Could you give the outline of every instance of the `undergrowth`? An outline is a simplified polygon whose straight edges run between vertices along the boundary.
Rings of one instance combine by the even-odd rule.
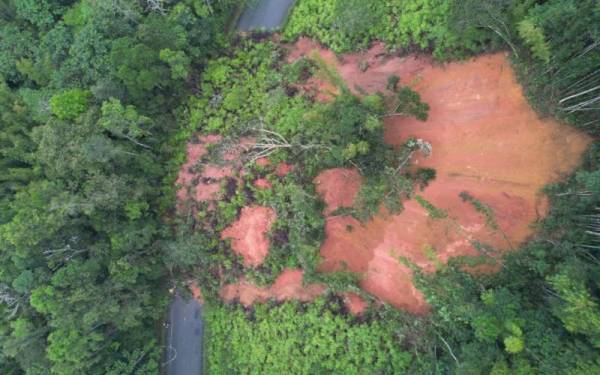
[[[309,304],[289,302],[278,305],[269,304],[257,305],[252,309],[246,310],[236,305],[211,306],[207,311],[206,317],[208,334],[205,340],[208,361],[207,368],[210,373],[308,374],[324,374],[407,373],[412,361],[411,354],[401,348],[406,338],[407,331],[400,329],[398,314],[391,314],[385,319],[365,319],[361,322],[346,317],[341,300],[320,298]]]
[[[356,203],[356,216],[365,220],[375,213],[381,202],[393,213],[401,210],[401,201],[412,193],[414,182],[405,170],[412,153],[421,146],[412,139],[404,147],[394,148],[383,141],[383,118],[391,114],[426,119],[429,108],[416,93],[405,87],[400,87],[387,98],[380,93],[358,97],[350,92],[335,69],[316,56],[310,56],[288,65],[283,64],[283,50],[273,43],[244,41],[234,53],[209,62],[202,79],[200,94],[190,99],[186,115],[189,122],[189,128],[204,134],[217,133],[223,136],[228,145],[235,146],[237,138],[245,136],[255,139],[256,145],[242,153],[245,175],[231,182],[213,211],[205,204],[195,204],[196,214],[192,219],[191,230],[201,229],[207,245],[194,251],[197,257],[184,256],[179,260],[192,265],[191,258],[202,258],[209,278],[225,273],[232,279],[243,274],[259,285],[271,284],[284,268],[302,268],[307,279],[318,280],[316,269],[320,262],[319,249],[324,236],[323,204],[314,190],[313,179],[321,170],[343,166],[357,168],[364,177],[365,182]],[[263,264],[254,269],[244,270],[241,259],[233,255],[226,242],[218,242],[220,232],[237,219],[242,208],[254,204],[270,207],[278,214],[269,234],[270,250]],[[312,74],[335,85],[339,93],[328,103],[314,101],[302,85]],[[294,164],[294,171],[286,177],[278,177],[272,168],[259,167],[255,162],[260,157],[269,157],[272,166],[283,160]],[[267,179],[273,187],[268,189],[254,188],[253,181],[257,178]],[[421,185],[434,177],[429,170],[415,177]],[[218,146],[202,162],[219,162]],[[336,284],[332,279],[322,278],[322,282]],[[217,289],[212,287],[208,293],[216,295]],[[211,285],[216,285],[213,280],[206,280]],[[180,250],[172,258],[178,259]]]
[[[376,0],[372,1],[352,0],[299,0],[294,8],[283,35],[286,40],[293,40],[301,36],[308,36],[318,40],[336,52],[347,52],[367,47],[372,40],[383,40],[390,49],[415,50],[431,51],[436,58],[442,60],[464,56],[468,54],[481,51],[484,47],[485,33],[474,30],[468,33],[460,33],[450,26],[453,9],[453,2],[444,0]]]

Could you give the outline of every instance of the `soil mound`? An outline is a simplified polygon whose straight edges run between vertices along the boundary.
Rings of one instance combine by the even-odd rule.
[[[222,138],[218,135],[196,135],[188,145],[186,153],[186,162],[181,166],[176,184],[178,188],[177,197],[180,211],[184,206],[185,202],[191,201],[200,202],[213,202],[221,199],[221,185],[226,179],[234,177],[242,168],[240,155],[255,142],[250,138],[241,138],[233,148],[222,144]],[[218,156],[209,156],[210,147],[221,148]]]
[[[402,262],[402,257],[431,272],[452,257],[478,254],[477,247],[490,246],[499,250],[516,249],[533,231],[531,224],[543,218],[547,211],[546,198],[539,192],[544,186],[565,176],[577,166],[590,141],[588,137],[569,127],[548,119],[540,119],[527,102],[504,53],[481,56],[465,62],[434,65],[428,57],[414,55],[403,57],[385,57],[383,45],[377,44],[366,53],[337,56],[306,39],[301,39],[290,52],[290,61],[315,52],[334,67],[354,92],[385,92],[388,77],[393,74],[401,77],[401,83],[413,87],[431,107],[428,120],[424,122],[398,116],[386,118],[385,141],[393,145],[400,145],[410,137],[423,139],[431,143],[434,152],[427,158],[416,156],[414,166],[434,168],[438,177],[417,195],[448,214],[445,219],[432,219],[425,208],[415,201],[404,202],[404,209],[398,216],[383,212],[364,224],[348,216],[328,217],[326,225],[326,239],[321,249],[323,271],[346,269],[362,274],[361,285],[366,291],[395,306],[417,313],[425,313],[428,308],[423,296],[413,285],[411,272]],[[328,208],[344,206],[353,200],[356,190],[341,185],[324,187],[321,180],[317,188]],[[322,172],[329,180],[342,179],[340,173],[334,170]]]
[[[199,286],[193,281],[188,282],[188,287],[192,295],[192,297],[202,304],[204,303],[204,300],[203,295]]]
[[[349,311],[354,315],[360,315],[368,308],[368,303],[365,301],[358,295],[355,293],[349,292],[344,294],[344,302]]]
[[[268,254],[269,246],[269,241],[267,234],[276,218],[276,214],[274,210],[268,207],[254,206],[243,208],[239,219],[221,233],[221,240],[232,239],[231,247],[235,252],[243,257],[245,267],[257,267],[262,263]]]
[[[258,287],[242,278],[235,284],[229,284],[222,288],[221,293],[221,298],[228,302],[238,300],[245,306],[249,306],[255,302],[265,302],[270,299],[274,299],[278,301],[290,300],[309,301],[324,293],[325,287],[319,284],[303,285],[303,271],[296,269],[287,269],[282,272],[271,286],[267,287]]]
[[[339,208],[348,207],[352,207],[355,198],[360,188],[362,181],[362,177],[357,169],[343,168],[336,168],[323,171],[314,179],[316,190],[323,198],[326,204],[325,214],[331,213]]]
[[[411,271],[405,264],[406,259],[431,273],[452,257],[481,254],[479,249],[487,246],[502,251],[515,249],[534,232],[531,224],[542,219],[547,213],[547,199],[540,192],[545,185],[558,180],[573,171],[590,142],[589,138],[573,129],[548,119],[540,119],[529,106],[504,53],[485,55],[460,63],[434,64],[429,57],[418,55],[399,57],[387,56],[383,44],[377,44],[363,53],[338,56],[307,39],[300,39],[290,50],[289,61],[316,53],[337,70],[350,89],[357,93],[385,92],[389,76],[393,74],[401,77],[401,84],[412,86],[431,107],[427,122],[396,116],[385,119],[385,141],[393,145],[401,145],[410,137],[425,139],[433,146],[429,158],[418,155],[413,160],[414,168],[426,167],[435,169],[438,177],[418,193],[421,201],[405,201],[402,213],[392,215],[383,210],[363,224],[350,216],[331,216],[336,209],[351,206],[361,185],[361,177],[355,169],[338,168],[322,172],[314,181],[318,192],[326,203],[326,239],[320,248],[323,261],[319,269],[323,272],[346,269],[361,275],[361,288],[383,301],[415,313],[426,313],[429,308],[422,294],[414,285]],[[187,149],[187,159],[177,181],[179,203],[190,198],[197,201],[218,200],[222,180],[236,176],[239,154],[223,157],[223,163],[207,163],[208,145],[222,142],[217,135],[196,138]],[[243,209],[239,219],[222,233],[222,239],[232,238],[232,249],[242,256],[246,267],[257,267],[268,254],[269,242],[267,234],[277,215],[271,208],[252,206]],[[325,291],[324,285],[302,285],[302,270],[286,269],[270,287],[257,287],[244,278],[221,289],[221,297],[227,301],[238,300],[247,307],[256,301],[297,299],[303,301],[311,300]],[[329,100],[336,89],[315,77],[306,84],[316,90],[316,99]],[[344,294],[344,300],[350,312],[359,314],[367,304],[355,294]],[[424,201],[445,212],[445,218],[431,218]],[[291,171],[292,165],[281,164],[274,167],[279,177]],[[271,163],[265,159],[256,163],[266,167]],[[268,188],[265,181],[258,181],[255,186]]]

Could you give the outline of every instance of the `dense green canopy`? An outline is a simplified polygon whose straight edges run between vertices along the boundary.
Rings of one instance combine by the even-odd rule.
[[[226,31],[239,2],[232,0],[8,0],[0,2],[0,374],[158,374],[161,370],[160,323],[168,301],[167,287],[192,273],[213,293],[221,282],[210,270],[217,265],[237,276],[242,273],[227,246],[217,235],[185,220],[174,220],[174,175],[185,157],[184,144],[194,131],[214,132],[233,138],[248,130],[239,126],[262,120],[296,145],[318,143],[328,150],[295,155],[303,171],[274,186],[274,193],[238,190],[209,218],[196,215],[192,221],[214,219],[221,224],[233,221],[248,196],[277,208],[281,214],[276,229],[283,233],[263,268],[246,273],[257,282],[269,282],[286,265],[314,271],[323,222],[311,179],[320,168],[355,163],[367,171],[368,185],[363,192],[367,216],[389,192],[408,192],[408,180],[377,167],[398,155],[381,143],[382,96],[374,95],[359,99],[345,91],[327,106],[296,95],[293,83],[319,70],[318,62],[284,65],[280,49],[270,42],[241,41]],[[295,373],[357,373],[366,368],[378,373],[443,374],[560,374],[583,375],[600,373],[600,213],[600,149],[593,145],[582,168],[564,182],[546,188],[553,205],[537,236],[517,252],[510,254],[499,274],[477,277],[463,271],[460,258],[433,275],[419,275],[418,282],[433,309],[428,317],[414,317],[382,307],[358,319],[349,316],[336,297],[328,294],[315,304],[269,304],[256,309],[224,305],[214,299],[208,322],[208,366],[215,373],[281,373],[283,367]],[[600,131],[600,2],[596,0],[298,0],[282,36],[288,40],[307,34],[339,52],[363,48],[374,40],[383,40],[397,52],[426,51],[443,60],[501,48],[509,51],[531,102],[543,114],[554,115],[596,136]],[[410,115],[425,120],[428,108],[415,93],[389,82]],[[354,287],[356,281],[342,273],[320,280],[336,291]],[[287,359],[288,349],[299,355]]]

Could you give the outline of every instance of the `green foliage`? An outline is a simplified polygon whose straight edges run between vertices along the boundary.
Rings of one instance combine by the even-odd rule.
[[[378,212],[382,203],[389,213],[399,213],[402,209],[402,200],[408,198],[412,192],[413,184],[411,180],[404,175],[398,173],[397,169],[387,166],[381,171],[368,175],[357,195],[354,204],[354,215],[363,222]]]
[[[200,98],[192,98],[190,104],[191,110],[190,121],[193,129],[202,129],[208,132],[228,133],[244,131],[260,116],[268,111],[269,97],[271,93],[279,84],[281,75],[273,70],[278,56],[278,52],[271,43],[251,44],[249,43],[237,49],[233,58],[223,57],[213,60],[208,64],[204,73],[201,88],[202,94]]]
[[[596,233],[598,194],[600,187],[598,183],[598,150],[596,145],[591,151],[582,170],[566,182],[550,186],[547,191],[552,199],[552,207],[548,217],[543,223],[538,237],[526,244],[520,251],[508,254],[499,273],[475,277],[462,269],[465,263],[459,259],[453,259],[434,276],[418,275],[417,279],[433,308],[432,322],[439,335],[446,341],[438,344],[445,352],[442,358],[438,358],[438,364],[449,373],[499,373],[592,374],[598,367],[598,286],[599,265],[594,252],[597,247]],[[452,348],[454,357],[446,350]]]
[[[420,190],[422,190],[428,186],[429,182],[436,178],[436,170],[431,168],[419,168],[413,173],[409,173],[410,178],[415,181],[416,181],[419,186]]]
[[[402,87],[397,93],[394,102],[394,108],[392,112],[394,114],[400,114],[414,117],[421,121],[426,121],[428,117],[429,105],[426,103],[421,101],[420,95],[418,93],[407,87]]]
[[[31,55],[31,50],[33,42],[33,36],[30,31],[18,27],[10,24],[0,24],[0,77],[4,77],[8,82],[14,83],[18,83],[22,80],[16,65],[18,61]]]
[[[184,51],[173,51],[167,48],[160,51],[159,57],[163,61],[169,64],[171,71],[171,78],[176,80],[177,79],[184,79],[182,80],[188,79],[191,60],[185,53]]]
[[[176,119],[177,107],[191,94],[183,79],[182,64],[191,76],[197,73],[185,55],[201,67],[207,57],[217,52],[224,38],[216,37],[229,13],[231,3],[224,9],[214,3],[212,14],[199,18],[185,2],[168,2],[165,16],[145,12],[140,3],[128,0],[111,1],[9,1],[0,3],[0,374],[155,374],[160,371],[161,353],[156,326],[166,307],[165,278],[173,263],[199,262],[193,254],[174,253],[170,259],[165,253],[171,238],[163,193],[160,188],[175,150],[168,141],[178,129]],[[196,239],[196,243],[211,245],[211,241]]]
[[[208,371],[212,373],[247,373],[276,374],[287,372],[298,374],[329,373],[350,374],[377,373],[408,373],[407,369],[411,362],[411,355],[399,348],[405,336],[392,322],[375,320],[361,323],[354,322],[349,318],[339,314],[340,308],[337,303],[328,303],[321,299],[309,305],[286,303],[278,306],[270,305],[259,305],[249,312],[234,306],[210,306],[207,310],[207,335],[205,339]]]
[[[528,20],[522,20],[518,25],[518,29],[519,35],[530,47],[533,55],[547,64],[550,60],[551,55],[549,47],[545,40],[543,30],[536,26],[532,21]]]
[[[400,81],[400,77],[396,75],[393,74],[388,77],[386,87],[387,90],[395,92],[397,91],[398,84]]]
[[[307,58],[282,67],[282,50],[269,43],[231,45],[221,32],[238,2],[190,0],[164,2],[165,13],[147,11],[142,1],[9,0],[0,5],[0,374],[94,374],[159,373],[162,359],[155,325],[166,307],[166,275],[196,276],[212,301],[223,284],[245,274],[240,262],[218,233],[236,218],[241,207],[252,202],[273,206],[279,215],[269,236],[273,247],[263,267],[246,274],[267,283],[284,267],[303,267],[307,280],[324,282],[334,291],[353,289],[357,280],[346,272],[324,277],[317,273],[324,221],[311,179],[323,168],[357,166],[365,179],[353,213],[366,218],[383,206],[396,213],[417,182],[423,187],[436,173],[426,169],[409,174],[401,170],[415,150],[414,142],[395,150],[382,142],[382,116],[389,114],[383,95],[352,96],[335,70],[319,59]],[[433,309],[427,318],[402,318],[387,306],[351,319],[339,298],[310,304],[263,305],[254,310],[219,305],[209,309],[208,367],[215,373],[325,373],[594,374],[599,372],[598,350],[600,339],[597,248],[600,165],[596,147],[574,178],[546,189],[553,202],[540,234],[521,250],[507,255],[498,274],[475,276],[463,271],[469,259],[454,259],[434,275],[414,274]],[[597,0],[495,0],[483,1],[405,0],[349,1],[299,0],[283,36],[287,39],[310,34],[339,52],[366,47],[372,40],[383,40],[392,49],[433,51],[440,60],[506,44],[511,48],[530,99],[537,107],[597,133],[598,29],[600,10]],[[287,141],[286,147],[270,154],[271,161],[290,160],[298,172],[282,179],[257,168],[252,172],[273,182],[273,190],[255,190],[249,176],[212,213],[200,204],[194,217],[172,219],[172,172],[183,157],[181,146],[195,130],[220,133],[233,139],[242,134],[264,136],[258,128],[277,133]],[[428,106],[414,93],[391,78],[389,88],[397,102],[389,112],[426,119]],[[315,103],[304,95],[300,84],[316,73],[331,81],[341,93],[329,103]],[[491,209],[474,198],[463,194],[493,229],[497,225]],[[427,260],[438,259],[434,247],[425,247]],[[424,203],[434,215],[441,213]]]
[[[524,85],[529,99],[539,111],[545,114],[552,114],[595,135],[598,133],[600,113],[597,105],[597,87],[600,83],[600,77],[595,69],[600,63],[600,51],[597,47],[600,33],[600,10],[595,0],[551,0],[530,8],[514,21],[524,45],[516,60],[520,80]]]
[[[101,109],[101,117],[98,122],[99,125],[115,136],[126,139],[138,146],[147,148],[150,147],[140,142],[142,138],[150,134],[150,129],[152,125],[152,120],[145,116],[139,115],[135,107],[130,105],[124,107],[119,100],[114,98],[103,103]]]
[[[459,195],[463,202],[468,202],[474,207],[476,211],[483,215],[485,219],[488,226],[493,229],[498,229],[498,225],[496,221],[495,215],[491,207],[484,203],[480,201],[467,192],[463,190]]]
[[[293,10],[289,21],[284,31],[284,38],[289,40],[305,35],[315,38],[337,52],[344,52],[367,47],[368,43],[376,39],[383,40],[392,49],[409,49],[415,47],[425,50],[433,50],[434,56],[440,59],[445,59],[481,49],[481,35],[477,33],[460,33],[451,28],[450,18],[453,11],[454,2],[443,0],[398,0],[350,1],[300,0]]]
[[[436,207],[421,196],[419,195],[415,195],[414,198],[419,204],[420,205],[427,210],[429,216],[433,219],[442,219],[447,217],[447,212],[444,210],[437,207]]]
[[[50,100],[50,105],[52,113],[61,120],[72,120],[87,110],[90,96],[90,92],[79,89],[73,89],[54,95]]]
[[[166,84],[167,77],[167,69],[161,65],[157,64],[159,61],[159,53],[145,44],[137,43],[133,38],[125,37],[114,41],[111,53],[111,63],[115,70],[115,76],[122,81],[134,98],[140,98],[152,91],[155,88]]]
[[[83,26],[93,15],[94,8],[90,1],[86,0],[80,0],[75,4],[67,10],[63,16],[63,20],[66,25],[73,26]]]
[[[315,275],[320,261],[319,248],[324,236],[323,232],[325,221],[321,214],[322,208],[312,187],[304,186],[298,181],[292,181],[293,177],[289,176],[283,183],[274,183],[273,194],[263,201],[259,199],[260,204],[274,208],[277,213],[277,218],[271,231],[271,246],[264,264],[270,271],[271,281],[276,276],[280,274],[284,267],[304,269],[305,278],[309,279]]]
[[[593,345],[597,348],[600,348],[600,308],[597,300],[592,294],[578,275],[574,273],[576,269],[571,270],[567,269],[548,278],[548,280],[558,295],[563,300],[562,304],[557,307],[557,315],[562,321],[565,327],[568,331],[582,334],[588,336]]]

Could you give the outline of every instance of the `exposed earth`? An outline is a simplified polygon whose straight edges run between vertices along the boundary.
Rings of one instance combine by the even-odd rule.
[[[361,176],[353,169],[324,170],[315,180],[316,189],[326,204],[326,238],[321,248],[321,271],[347,269],[361,275],[360,287],[380,300],[414,313],[425,313],[429,309],[423,295],[413,284],[411,271],[400,260],[404,257],[430,273],[453,256],[477,255],[476,244],[483,244],[502,251],[514,250],[534,233],[533,225],[545,216],[548,208],[547,199],[540,191],[544,186],[565,176],[575,169],[591,140],[585,135],[555,121],[542,119],[529,107],[505,53],[489,54],[465,61],[440,65],[423,56],[389,57],[380,43],[364,53],[337,56],[307,39],[300,39],[291,49],[289,61],[316,53],[337,70],[349,88],[357,92],[385,92],[388,78],[392,73],[401,77],[401,83],[415,89],[431,107],[426,123],[400,116],[387,117],[385,121],[385,141],[393,145],[401,145],[410,137],[426,140],[434,149],[428,158],[416,153],[412,163],[416,166],[434,168],[438,175],[424,190],[416,192],[422,198],[447,213],[447,218],[433,219],[416,200],[404,201],[404,211],[392,216],[384,210],[364,224],[349,216],[330,216],[338,208],[351,206],[361,183]],[[232,249],[242,255],[246,266],[257,267],[268,254],[268,241],[266,235],[276,214],[270,208],[250,207],[243,210],[240,219],[223,232],[223,238],[233,238]],[[302,286],[301,270],[285,270],[270,288],[257,288],[244,279],[223,289],[221,295],[227,301],[238,299],[245,305],[271,298],[309,300],[325,290],[319,285]],[[219,140],[213,136],[201,137],[189,146],[188,161],[183,168],[178,182],[184,186],[179,195],[180,201],[187,195],[199,200],[218,199],[218,191],[212,185],[231,174],[227,166],[205,166],[199,182],[205,192],[193,191],[189,169],[207,152],[201,144]],[[344,295],[350,311],[359,312],[366,307],[357,295]],[[328,91],[317,98],[327,99],[330,89],[316,78],[311,80],[314,89]],[[492,215],[484,215],[473,202],[479,202],[491,210]],[[258,180],[254,185],[268,189],[269,185]]]

